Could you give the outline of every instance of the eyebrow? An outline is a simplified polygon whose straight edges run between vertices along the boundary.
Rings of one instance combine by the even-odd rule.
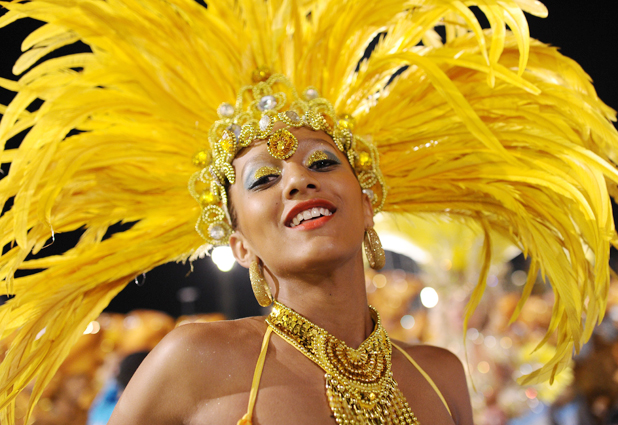
[[[303,141],[314,142],[316,142],[330,146],[337,148],[336,147],[335,143],[327,139],[317,138],[306,138],[308,139],[303,139]]]
[[[274,159],[271,155],[266,152],[261,152],[256,154],[253,158],[249,159],[242,168],[243,173],[243,175],[246,170],[251,168],[252,167],[256,164],[263,162],[271,162],[272,159]]]

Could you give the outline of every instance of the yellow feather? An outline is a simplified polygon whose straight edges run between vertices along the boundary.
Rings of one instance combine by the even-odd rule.
[[[186,187],[195,170],[191,157],[205,147],[220,102],[234,103],[239,87],[251,83],[251,72],[263,64],[289,76],[300,91],[311,85],[335,105],[338,114],[349,113],[356,118],[355,134],[371,136],[379,150],[381,166],[389,191],[384,210],[421,216],[446,217],[481,230],[485,235],[481,276],[467,310],[468,318],[482,295],[493,246],[509,240],[531,258],[531,275],[540,272],[552,285],[556,300],[547,336],[555,331],[559,341],[553,359],[522,382],[550,379],[568,364],[569,356],[586,341],[604,310],[608,284],[609,244],[617,242],[609,198],[618,192],[618,135],[612,124],[616,113],[599,99],[582,68],[552,48],[530,39],[523,12],[546,16],[545,6],[533,0],[387,0],[376,7],[372,1],[298,0],[216,0],[204,8],[192,0],[118,0],[111,2],[88,0],[35,0],[24,2],[1,2],[9,11],[0,18],[0,27],[27,16],[47,23],[24,40],[25,51],[14,69],[25,74],[16,82],[0,78],[0,86],[18,93],[9,106],[1,108],[0,145],[30,128],[18,149],[0,152],[0,159],[11,162],[10,173],[0,181],[0,201],[16,198],[13,207],[0,218],[2,245],[14,245],[0,259],[0,273],[6,292],[18,295],[0,308],[0,333],[15,338],[0,368],[0,420],[14,424],[14,397],[36,378],[30,402],[34,404],[83,329],[132,278],[163,263],[194,258],[205,250],[193,224],[201,211]],[[85,229],[78,244],[61,255],[27,260],[29,254],[41,250],[54,233],[66,232]],[[76,39],[86,43],[92,51],[49,59],[43,56]],[[130,229],[101,240],[109,227],[118,222],[136,222]],[[490,29],[482,30],[470,6],[479,6],[490,23]],[[373,53],[357,67],[372,39],[384,32]],[[530,276],[514,315],[519,312],[533,285]],[[13,278],[17,269],[45,269],[27,277]],[[37,111],[27,112],[35,98],[45,101]],[[445,25],[446,39],[437,39],[436,25]],[[409,68],[393,80],[393,75],[404,65]]]

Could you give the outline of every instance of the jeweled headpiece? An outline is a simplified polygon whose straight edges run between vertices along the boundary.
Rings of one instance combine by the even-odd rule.
[[[287,129],[305,126],[316,131],[320,130],[331,136],[338,149],[346,155],[356,174],[363,191],[371,198],[375,213],[380,212],[385,201],[386,189],[379,167],[377,150],[373,144],[353,133],[354,119],[348,113],[338,117],[330,102],[320,96],[315,88],[308,86],[300,96],[290,81],[281,74],[273,74],[263,69],[258,69],[254,74],[255,83],[241,88],[234,106],[229,103],[222,103],[217,110],[219,118],[209,130],[210,146],[194,155],[194,164],[201,168],[192,176],[188,189],[201,206],[202,212],[196,226],[197,232],[212,246],[227,244],[232,229],[227,204],[226,183],[235,184],[235,172],[232,162],[238,152],[256,140],[265,140],[268,152],[276,159],[286,159],[292,156],[298,147],[298,139]],[[283,123],[283,128],[274,129],[277,122]]]

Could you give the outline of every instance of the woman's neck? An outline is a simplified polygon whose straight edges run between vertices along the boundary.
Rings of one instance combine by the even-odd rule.
[[[337,338],[345,342],[349,347],[356,348],[373,332],[374,324],[369,311],[365,287],[365,281],[362,257],[347,264],[340,264],[333,270],[322,270],[318,272],[313,271],[305,276],[295,276],[294,278],[278,279],[276,298],[279,302],[292,309]]]

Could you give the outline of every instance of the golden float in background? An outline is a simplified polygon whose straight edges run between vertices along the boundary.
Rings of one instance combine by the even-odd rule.
[[[163,312],[148,310],[137,310],[126,314],[102,313],[97,320],[90,323],[46,389],[39,403],[35,406],[34,413],[28,424],[45,425],[84,425],[87,421],[88,411],[94,399],[107,380],[114,376],[122,359],[132,353],[152,350],[164,336],[176,327],[188,323],[207,322],[225,319],[220,313],[183,316],[176,320]],[[23,425],[23,418],[33,384],[18,396],[16,414],[17,418],[16,425]],[[11,340],[0,341],[0,361]]]

